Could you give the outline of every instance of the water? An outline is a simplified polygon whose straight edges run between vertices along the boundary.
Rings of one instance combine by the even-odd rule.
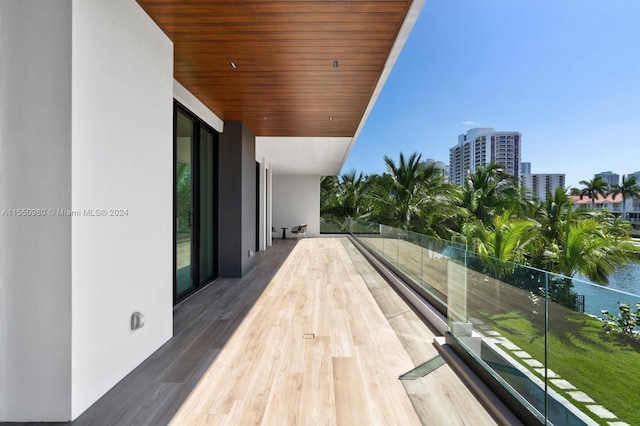
[[[634,264],[620,269],[613,275],[609,279],[609,284],[604,287],[608,288],[618,290],[638,295],[640,295],[640,265]]]
[[[598,317],[602,317],[601,310],[605,309],[617,316],[619,310],[618,308],[620,303],[627,303],[634,309],[636,303],[640,302],[640,265],[630,265],[620,269],[609,277],[609,284],[603,286],[590,284],[581,281],[584,277],[576,276],[574,282],[574,291],[579,294],[585,295],[585,312],[594,315]]]

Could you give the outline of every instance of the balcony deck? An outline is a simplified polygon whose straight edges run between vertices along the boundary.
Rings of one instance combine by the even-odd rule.
[[[421,379],[409,382],[398,380],[399,376],[438,354],[432,343],[435,336],[376,272],[346,238],[315,238],[300,240],[276,240],[269,250],[257,254],[256,267],[242,279],[222,278],[176,307],[174,314],[174,337],[77,419],[72,425],[249,424],[368,424],[490,425],[497,424],[449,366],[445,364]]]

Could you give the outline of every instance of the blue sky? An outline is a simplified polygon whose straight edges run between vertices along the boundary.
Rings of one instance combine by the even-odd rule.
[[[368,174],[385,172],[383,156],[387,155],[397,160],[401,151],[407,154],[417,151],[425,158],[448,162],[449,148],[456,144],[458,135],[473,127],[492,127],[502,131],[518,131],[522,133],[522,161],[532,162],[532,173],[566,173],[568,186],[579,186],[578,181],[592,178],[595,173],[611,170],[622,175],[640,170],[640,0],[428,0],[397,62],[342,171],[354,170]]]

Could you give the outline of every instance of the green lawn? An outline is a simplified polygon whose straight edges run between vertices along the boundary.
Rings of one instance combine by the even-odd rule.
[[[580,313],[569,313],[563,321],[550,321],[548,360],[548,367],[582,391],[588,394],[598,404],[603,406],[617,415],[619,419],[632,425],[640,425],[640,393],[637,386],[640,381],[640,352],[630,344],[622,342],[615,336],[604,334],[600,321]],[[544,341],[543,332],[531,321],[517,313],[506,313],[485,317],[486,322],[493,328],[539,361],[544,362]],[[583,404],[575,402],[576,406],[591,417],[591,413]],[[565,392],[556,388],[555,390],[566,396]]]

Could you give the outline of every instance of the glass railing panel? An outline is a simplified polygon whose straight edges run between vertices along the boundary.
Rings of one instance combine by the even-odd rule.
[[[422,271],[422,260],[423,250],[421,246],[422,238],[423,235],[408,231],[400,231],[398,234],[398,269],[404,274],[411,279],[414,284],[419,284]]]
[[[424,289],[432,294],[446,305],[447,304],[448,262],[448,251],[451,244],[445,241],[430,237],[424,237],[422,246],[423,250],[422,261],[422,269],[420,279],[421,284]]]
[[[635,391],[629,392],[635,383],[640,383],[640,342],[631,330],[627,337],[617,321],[622,318],[620,307],[625,304],[634,310],[636,303],[640,302],[640,296],[613,290],[594,284],[549,273],[549,293],[563,303],[549,302],[548,349],[547,362],[550,394],[558,394],[585,415],[597,422],[604,421],[630,424],[640,424],[640,414],[637,408],[640,403],[640,394]],[[614,317],[610,320],[602,310],[609,312]]]
[[[342,217],[338,217],[330,215],[320,216],[320,234],[341,234],[348,233],[348,229],[346,219]]]
[[[444,310],[446,305],[446,258],[441,255],[432,253],[428,247],[432,239],[423,235],[417,233],[406,231],[400,231],[398,234],[398,269],[405,277],[409,279],[412,287],[420,293],[438,308]],[[434,270],[434,266],[440,269],[439,274]],[[441,275],[444,270],[445,276]],[[428,271],[426,267],[431,267]]]
[[[447,274],[447,292],[448,298],[447,311],[447,315],[449,326],[449,331],[455,336],[471,335],[471,326],[467,309],[467,301],[468,287],[467,289],[468,276],[470,271],[467,266],[468,256],[469,252],[455,247],[451,247],[448,251]]]
[[[409,278],[414,285],[445,302],[450,337],[542,423],[569,425],[596,424],[640,424],[640,413],[636,408],[640,402],[640,394],[635,391],[635,384],[640,382],[640,327],[633,323],[640,296],[613,290],[574,278],[570,278],[523,266],[471,254],[464,245],[443,241],[393,228],[379,225],[377,234],[357,234],[361,242]]]
[[[425,292],[435,303],[446,304],[446,290],[447,286],[446,271],[446,252],[450,244],[445,241],[439,240],[416,233],[395,228],[359,220],[354,220],[349,227],[352,233],[362,244],[405,276],[416,289]]]
[[[398,240],[400,230],[396,228],[384,225],[381,225],[380,229],[381,233],[382,241],[382,251],[384,259],[388,262],[393,266],[397,268],[398,264],[399,247]]]
[[[596,315],[601,307],[614,306],[619,312],[617,300],[634,307],[639,297],[522,266],[506,264],[490,258],[480,259],[468,253],[464,259],[461,253],[450,258],[449,316],[450,330],[456,341],[539,418],[547,418],[550,423],[567,425],[602,424],[603,419],[608,418],[629,424],[640,424],[640,418],[635,408],[640,399],[636,392],[624,393],[631,383],[638,383],[640,375],[633,366],[640,364],[639,344],[630,340],[626,342],[613,332],[606,334],[604,315]],[[464,262],[465,273],[456,270]]]
[[[349,219],[350,222],[349,229],[351,233],[365,236],[369,235],[374,236],[380,236],[380,226],[379,224],[362,220],[353,219]]]
[[[606,285],[600,285],[576,278],[571,279],[572,292],[575,293],[576,303],[576,309],[597,317],[602,317],[602,310],[607,310],[611,312],[618,312],[620,304],[629,304],[633,307],[640,299],[640,295],[638,295],[618,290],[607,288]]]
[[[533,296],[533,290],[544,284],[544,274],[521,268],[516,265],[487,259],[481,259],[461,249],[451,249],[449,272],[449,299],[448,312],[450,333],[459,345],[468,353],[540,420],[544,420],[545,406],[545,378],[535,373],[534,368],[545,366],[544,349],[545,321],[544,300]],[[518,286],[513,285],[508,282],[517,282]]]
[[[351,219],[348,228],[351,234],[355,236],[366,248],[378,256],[382,258],[384,257],[384,247],[382,233],[382,225],[357,219]]]

